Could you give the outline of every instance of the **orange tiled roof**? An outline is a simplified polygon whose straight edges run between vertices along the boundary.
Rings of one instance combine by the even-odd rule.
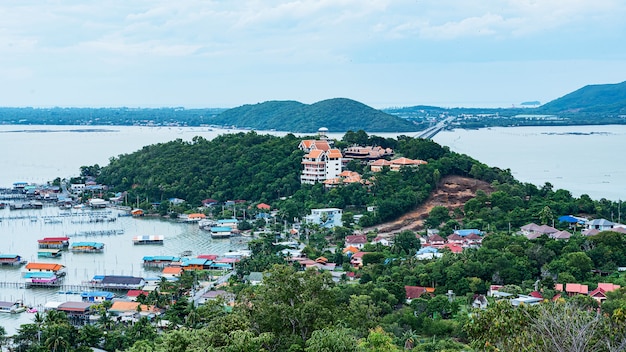
[[[316,159],[317,159],[325,152],[322,150],[311,150],[306,156],[305,154],[305,158]]]
[[[330,148],[328,141],[320,140],[314,140],[312,145],[310,146],[312,147],[319,150],[328,151]]]
[[[370,164],[370,165],[377,166],[387,166],[391,164],[390,162],[384,159],[378,159]]]
[[[620,285],[618,285],[611,283],[598,283],[598,287],[606,292],[610,292],[616,290],[620,288]]]
[[[162,274],[178,275],[182,273],[183,269],[180,267],[166,267],[164,268],[163,269]]]
[[[50,263],[42,263],[30,262],[26,264],[26,269],[31,270],[47,270],[56,271],[60,270],[64,268],[64,266],[60,264]]]
[[[328,157],[331,158],[341,158],[342,156],[341,151],[338,149],[332,149],[328,150]]]
[[[202,213],[193,213],[188,215],[188,218],[191,219],[197,218],[202,219],[206,218],[206,215]]]
[[[356,253],[360,250],[359,249],[353,246],[350,246],[346,247],[343,251],[343,253],[349,252]]]
[[[422,160],[415,160],[404,157],[400,157],[402,158],[395,159],[391,161],[392,164],[399,165],[416,165],[427,164],[427,162]]]
[[[138,306],[141,306],[141,311],[144,312],[149,311],[153,311],[155,310],[154,306],[149,306],[140,304],[139,302],[125,301],[114,301],[110,309],[111,311],[126,312],[136,312]]]

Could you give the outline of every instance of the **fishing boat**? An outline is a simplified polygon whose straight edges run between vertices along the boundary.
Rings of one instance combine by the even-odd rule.
[[[47,258],[57,258],[61,257],[62,253],[61,249],[39,249],[37,253],[38,257]]]
[[[99,253],[103,252],[104,248],[104,243],[96,242],[73,242],[69,250],[75,253]]]
[[[133,244],[136,245],[151,245],[155,244],[158,245],[162,245],[164,240],[164,236],[160,235],[145,235],[141,236],[142,235],[133,237]]]
[[[21,301],[14,302],[0,301],[0,313],[6,313],[15,314],[20,313],[26,311],[27,308],[23,305]]]

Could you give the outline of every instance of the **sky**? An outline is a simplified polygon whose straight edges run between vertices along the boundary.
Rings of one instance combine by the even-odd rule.
[[[0,106],[19,107],[216,107],[227,108],[273,100],[294,100],[309,104],[336,97],[350,98],[376,108],[424,105],[447,107],[511,107],[527,101],[548,102],[589,84],[619,83],[626,80],[626,0],[302,0],[286,1],[264,0],[213,1],[209,0],[2,0],[0,4]]]

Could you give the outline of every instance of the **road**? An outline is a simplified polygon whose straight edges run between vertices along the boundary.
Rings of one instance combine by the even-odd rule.
[[[434,125],[435,126],[430,127],[416,135],[416,138],[431,139],[439,132],[445,128],[449,124],[457,118],[453,116],[450,116]]]
[[[198,306],[201,299],[203,295],[214,287],[219,285],[227,281],[235,272],[235,270],[232,270],[226,274],[219,277],[216,281],[212,282],[211,282],[206,286],[194,293],[193,298],[194,306]]]

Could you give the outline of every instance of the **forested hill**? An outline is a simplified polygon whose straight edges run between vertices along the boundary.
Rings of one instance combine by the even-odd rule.
[[[287,219],[300,218],[308,213],[311,208],[328,207],[349,208],[359,212],[371,205],[377,206],[377,212],[366,215],[360,221],[364,226],[391,220],[421,204],[427,199],[441,178],[450,175],[471,176],[490,182],[497,180],[502,183],[513,181],[510,173],[490,168],[465,155],[455,153],[430,140],[401,136],[397,139],[369,136],[362,131],[345,134],[343,141],[336,141],[336,147],[341,148],[354,144],[360,137],[365,144],[393,148],[397,155],[403,155],[409,158],[427,160],[428,164],[398,172],[388,171],[372,174],[367,167],[357,162],[348,163],[348,169],[361,173],[365,179],[369,179],[370,187],[357,183],[326,191],[322,184],[310,185],[300,185],[302,151],[297,148],[301,139],[290,134],[284,137],[261,135],[254,132],[222,135],[210,141],[197,136],[190,142],[179,140],[148,146],[136,152],[111,158],[110,164],[102,168],[97,176],[97,181],[114,187],[114,191],[128,191],[128,199],[146,200],[148,204],[174,198],[183,198],[192,207],[200,206],[202,200],[210,198],[222,202],[229,200],[244,200],[252,202],[267,202],[279,207]]]
[[[566,95],[541,106],[536,110],[546,113],[554,114],[565,113],[585,113],[626,114],[626,81],[621,83],[615,84],[588,85]]]
[[[258,130],[277,130],[309,133],[317,131],[321,127],[326,127],[333,132],[344,132],[350,130],[362,130],[374,132],[411,132],[421,130],[418,126],[399,117],[385,113],[353,100],[342,98],[335,98],[322,101],[309,105],[294,101],[270,101],[262,103],[237,107],[223,112],[212,119],[214,125],[231,125],[241,128],[250,128]]]

